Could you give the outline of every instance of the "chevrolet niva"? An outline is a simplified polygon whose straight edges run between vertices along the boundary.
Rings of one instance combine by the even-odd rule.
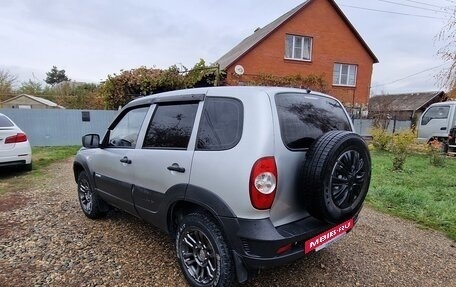
[[[211,87],[167,92],[136,99],[126,105],[108,128],[104,137],[92,133],[83,137],[83,148],[78,152],[73,167],[81,209],[87,217],[94,219],[105,215],[111,206],[121,209],[150,223],[168,233],[174,241],[178,262],[188,283],[193,286],[226,286],[247,280],[252,271],[287,263],[320,249],[349,232],[357,220],[369,187],[371,172],[370,154],[364,140],[354,132],[352,123],[342,104],[336,98],[308,90],[273,87]]]

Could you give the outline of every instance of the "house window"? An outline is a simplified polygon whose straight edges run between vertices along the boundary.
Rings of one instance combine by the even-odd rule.
[[[286,35],[285,50],[285,58],[288,59],[299,60],[310,61],[311,59],[312,38],[303,36],[291,35]]]
[[[356,86],[357,66],[358,65],[345,64],[336,63],[334,64],[333,81],[333,85],[350,86]]]

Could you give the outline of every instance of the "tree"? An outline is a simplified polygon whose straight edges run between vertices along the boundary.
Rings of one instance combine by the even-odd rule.
[[[280,86],[301,88],[305,88],[325,93],[329,93],[328,86],[324,74],[317,75],[315,74],[302,75],[300,74],[295,74],[281,77],[281,76],[272,75],[272,74],[261,73],[252,77],[247,83],[251,85],[268,86]]]
[[[110,109],[116,109],[120,106],[124,105],[136,97],[168,91],[186,88],[214,86],[223,80],[223,74],[217,66],[207,65],[203,59],[201,59],[193,68],[189,70],[185,67],[179,68],[175,65],[163,70],[161,69],[142,67],[127,71],[123,71],[118,75],[108,75],[108,79],[102,83],[100,91],[106,102],[106,107]]]
[[[452,17],[450,17],[447,23],[439,34],[438,38],[442,43],[441,47],[437,53],[445,62],[449,64],[449,67],[446,68],[441,72],[440,79],[443,85],[450,89],[452,92],[456,93],[456,5],[452,7]],[[453,96],[456,97],[456,95]]]
[[[192,69],[188,70],[184,67],[185,72],[184,74],[187,87],[200,87],[217,86],[221,84],[219,83],[225,79],[226,73],[220,70],[220,67],[216,65],[207,65],[204,59],[200,59],[200,61],[194,65]]]
[[[50,71],[46,73],[47,78],[46,76],[45,82],[50,85],[53,86],[64,81],[68,81],[70,80],[65,74],[65,70],[57,70],[59,69],[55,66],[54,65]]]
[[[17,79],[17,76],[13,74],[8,71],[2,70],[0,70],[0,102],[3,98],[1,97],[4,97],[13,93],[13,86]]]
[[[99,87],[95,84],[89,83],[64,82],[60,84],[51,88],[51,92],[56,103],[68,109],[103,109],[105,105],[104,101],[102,97],[99,92]]]
[[[22,94],[22,93],[32,95],[39,95],[43,93],[43,88],[42,84],[38,81],[35,81],[30,79],[26,82],[22,82],[20,88],[19,86],[18,92]]]
[[[119,74],[108,75],[108,79],[102,83],[100,91],[105,100],[107,109],[116,109],[120,106],[124,105],[136,97],[167,91],[185,88],[186,86],[184,77],[176,66],[173,66],[165,70],[143,67],[127,71],[123,71]]]

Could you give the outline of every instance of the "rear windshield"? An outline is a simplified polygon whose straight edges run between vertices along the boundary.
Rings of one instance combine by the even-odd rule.
[[[0,115],[0,127],[13,127],[14,125],[8,118],[2,115]]]
[[[316,138],[329,131],[334,130],[351,130],[351,125],[343,107],[338,101],[328,98],[316,95],[296,93],[283,93],[275,95],[275,99],[278,113],[282,140],[287,147],[292,150],[299,150],[309,148]]]

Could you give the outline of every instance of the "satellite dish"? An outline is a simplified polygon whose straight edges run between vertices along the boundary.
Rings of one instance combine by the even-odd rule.
[[[236,65],[234,69],[235,73],[240,76],[241,75],[243,75],[245,71],[244,72],[244,67],[241,65]]]

